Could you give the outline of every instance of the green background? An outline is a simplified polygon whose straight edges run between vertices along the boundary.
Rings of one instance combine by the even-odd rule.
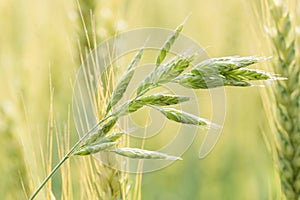
[[[80,37],[78,33],[82,30],[76,10],[76,1],[56,0],[35,1],[31,0],[1,0],[0,5],[0,146],[0,171],[1,175],[0,192],[7,199],[23,198],[22,188],[19,177],[26,171],[23,160],[26,151],[22,151],[22,144],[27,142],[22,136],[25,131],[35,132],[34,144],[45,148],[45,145],[37,143],[42,138],[46,138],[49,109],[49,74],[51,74],[53,85],[55,89],[54,102],[54,118],[58,124],[64,124],[67,120],[68,105],[72,103],[72,84],[75,79],[76,70],[79,68],[77,52],[77,41]],[[277,195],[272,157],[263,138],[262,131],[268,135],[267,117],[264,112],[261,94],[266,92],[265,88],[252,87],[250,88],[226,88],[226,117],[223,131],[220,139],[213,151],[205,159],[199,160],[198,155],[199,149],[203,139],[203,135],[199,135],[191,147],[183,156],[183,161],[177,162],[167,168],[143,175],[142,192],[142,199],[170,199],[174,200],[189,199],[273,199]],[[121,31],[142,27],[161,27],[173,29],[182,22],[185,17],[191,14],[185,25],[183,33],[197,41],[201,45],[207,48],[208,54],[212,57],[235,55],[247,56],[252,55],[260,55],[255,34],[256,25],[253,19],[247,1],[237,0],[213,0],[209,1],[201,0],[154,0],[150,1],[130,0],[124,1],[99,1],[95,10],[100,40],[108,37],[113,34],[116,21]],[[60,192],[59,177],[52,186],[55,194]],[[77,135],[73,127],[71,134],[73,138],[71,143],[75,142]],[[38,174],[42,170],[36,166]],[[254,66],[259,69],[265,66]]]

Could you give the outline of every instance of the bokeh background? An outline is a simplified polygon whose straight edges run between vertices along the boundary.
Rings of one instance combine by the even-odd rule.
[[[54,89],[53,111],[56,127],[63,132],[68,119],[68,108],[72,103],[72,85],[76,77],[76,72],[80,65],[78,49],[78,41],[82,42],[82,24],[78,14],[76,1],[46,0],[42,1],[24,0],[0,0],[0,7],[0,172],[1,176],[0,193],[4,199],[25,199],[23,189],[29,190],[28,166],[37,174],[31,174],[31,178],[41,180],[45,172],[40,152],[32,152],[27,147],[36,145],[40,151],[47,148],[47,139],[50,99],[49,83],[50,75]],[[264,112],[261,94],[265,92],[265,88],[253,87],[249,88],[226,88],[226,117],[223,131],[220,139],[213,151],[204,160],[199,160],[198,154],[204,135],[199,135],[192,146],[183,156],[183,161],[177,162],[165,169],[143,175],[142,188],[142,199],[170,199],[174,200],[191,199],[250,199],[274,199],[277,193],[275,171],[273,165],[272,156],[264,139],[263,132],[268,135],[267,117]],[[185,1],[177,0],[151,1],[129,0],[91,1],[95,15],[98,41],[104,40],[116,32],[142,27],[161,27],[173,29],[187,16],[191,14],[185,25],[183,33],[197,41],[201,45],[206,48],[211,57],[235,55],[262,55],[257,49],[256,27],[246,0],[210,0],[191,0]],[[56,176],[53,185],[53,192],[57,197],[61,192],[60,178]],[[75,142],[77,135],[71,119],[71,145]],[[53,163],[57,162],[57,148],[53,146]],[[73,184],[74,190],[81,185]],[[80,170],[79,166],[74,166],[75,170]],[[262,64],[256,68],[263,68]]]

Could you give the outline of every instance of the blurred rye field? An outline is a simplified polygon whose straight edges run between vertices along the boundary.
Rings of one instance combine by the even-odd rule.
[[[54,89],[53,106],[54,128],[57,134],[63,133],[68,122],[68,108],[72,103],[72,87],[80,64],[79,60],[78,43],[83,28],[78,14],[76,1],[63,1],[1,0],[0,5],[0,159],[0,189],[1,199],[25,199],[24,190],[33,192],[31,180],[35,178],[38,183],[45,177],[44,163],[40,153],[46,151],[50,102],[50,77]],[[262,131],[269,132],[260,93],[265,92],[264,88],[255,87],[245,88],[230,88],[226,89],[226,117],[221,137],[213,151],[203,161],[198,158],[199,150],[205,135],[198,135],[193,144],[183,156],[183,161],[178,161],[164,169],[143,175],[141,189],[142,199],[172,200],[193,199],[243,199],[247,200],[258,199],[273,199],[277,194],[276,176],[271,155],[264,141]],[[249,9],[244,1],[226,0],[197,1],[163,0],[141,1],[137,0],[111,1],[99,0],[95,9],[97,32],[99,41],[109,38],[116,32],[142,27],[160,27],[173,29],[191,13],[182,33],[191,38],[207,49],[208,54],[212,57],[236,55],[246,56],[251,55],[260,55],[255,46],[256,39]],[[60,175],[53,178],[52,188],[54,194],[58,200],[62,190]],[[70,145],[78,139],[71,114]],[[202,92],[200,106],[207,107],[211,103],[208,93]],[[81,157],[70,163],[73,173],[81,169],[79,164]],[[58,162],[56,138],[53,142],[53,165]],[[72,186],[75,192],[81,185],[77,179]],[[210,110],[203,110],[203,115],[209,118]],[[38,151],[33,153],[29,147],[36,145]],[[31,167],[33,174],[28,174],[26,167]],[[135,175],[131,175],[130,181],[134,182]],[[255,68],[263,68],[263,65],[256,65]]]

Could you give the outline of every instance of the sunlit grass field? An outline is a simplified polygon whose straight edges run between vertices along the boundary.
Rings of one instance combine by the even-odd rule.
[[[52,126],[49,121],[53,115],[53,134],[63,138],[68,128],[68,111],[72,103],[72,89],[80,63],[78,42],[83,28],[78,14],[76,1],[64,1],[1,0],[0,5],[0,154],[0,172],[1,176],[0,193],[3,199],[26,199],[46,175],[47,162],[49,154],[49,133]],[[258,199],[275,199],[278,193],[275,172],[271,154],[264,140],[263,131],[268,136],[269,130],[260,94],[266,92],[264,88],[257,87],[243,88],[230,88],[226,89],[226,117],[221,138],[209,156],[201,160],[197,157],[204,135],[198,135],[193,144],[183,156],[183,161],[178,161],[166,168],[155,172],[144,174],[141,186],[142,199],[180,200],[185,199],[243,199],[247,200]],[[211,57],[238,55],[244,56],[253,55],[262,56],[256,45],[257,40],[253,20],[246,1],[226,0],[198,1],[194,0],[182,1],[177,0],[151,1],[126,0],[109,2],[102,0],[96,3],[95,13],[97,32],[99,42],[110,37],[116,32],[143,27],[160,27],[173,29],[191,13],[182,33],[192,38],[205,48]],[[70,161],[73,195],[74,199],[85,199],[78,195],[84,187],[77,172],[81,170],[80,161],[81,157]],[[66,185],[61,184],[61,177],[58,173],[52,181],[52,192],[58,200]],[[72,113],[70,113],[70,145],[79,138],[73,123]],[[56,136],[53,137],[53,166],[58,160],[58,150]],[[51,104],[50,81],[54,90],[52,110]],[[210,99],[207,95],[203,97],[203,104],[209,104]],[[130,181],[135,183],[135,176],[130,174]],[[203,112],[209,117],[209,111]],[[263,64],[256,68],[264,68]]]

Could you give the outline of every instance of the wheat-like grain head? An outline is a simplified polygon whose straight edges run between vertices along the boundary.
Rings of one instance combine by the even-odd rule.
[[[272,118],[270,122],[273,134],[273,141],[275,149],[275,158],[279,173],[282,191],[282,197],[288,199],[299,199],[300,191],[300,104],[300,96],[299,79],[300,75],[299,58],[299,46],[297,46],[298,38],[296,28],[296,20],[297,15],[294,9],[296,1],[271,0],[269,1],[263,1],[262,5],[264,14],[259,19],[263,21],[264,30],[267,33],[268,43],[263,43],[273,50],[272,65],[273,72],[287,78],[286,80],[277,81],[273,85],[270,93],[266,100],[273,105],[273,112],[269,113],[268,108],[266,110]]]

